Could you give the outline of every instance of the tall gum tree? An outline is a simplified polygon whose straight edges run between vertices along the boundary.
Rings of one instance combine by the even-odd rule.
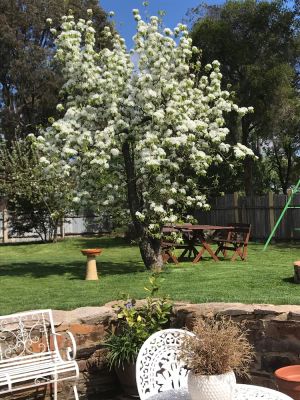
[[[221,163],[231,151],[238,157],[243,157],[253,152],[239,143],[234,148],[224,143],[228,133],[223,114],[233,111],[243,116],[252,108],[239,107],[230,99],[230,92],[221,90],[220,62],[215,61],[205,67],[207,74],[199,77],[200,59],[191,67],[192,54],[199,51],[193,46],[185,25],[179,24],[173,31],[167,28],[161,31],[158,17],[151,17],[148,23],[142,20],[138,10],[132,10],[137,24],[133,53],[138,62],[134,64],[122,38],[107,27],[104,32],[113,44],[111,49],[95,50],[95,32],[92,21],[76,20],[70,15],[64,18],[56,43],[57,49],[56,58],[61,63],[65,82],[62,91],[66,102],[57,106],[62,116],[36,139],[35,145],[44,153],[41,163],[49,170],[57,170],[68,179],[71,174],[77,176],[77,189],[74,193],[74,202],[93,201],[93,183],[102,181],[102,204],[106,209],[124,199],[138,237],[141,255],[146,268],[162,267],[161,240],[162,226],[187,217],[191,209],[208,207],[204,191],[197,184],[199,176],[204,176],[212,163]]]

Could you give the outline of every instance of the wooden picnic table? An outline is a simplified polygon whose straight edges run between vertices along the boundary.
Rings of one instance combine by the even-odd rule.
[[[180,256],[179,258],[184,257],[186,253],[192,249],[195,256],[193,263],[197,263],[203,255],[206,250],[215,261],[219,261],[219,259],[209,244],[206,240],[204,233],[204,231],[228,230],[230,230],[234,228],[231,226],[206,225],[189,225],[185,224],[181,225],[178,224],[173,226],[175,229],[183,231],[192,233],[191,239],[189,241],[189,247],[186,248]],[[197,245],[202,245],[199,253],[196,248]]]

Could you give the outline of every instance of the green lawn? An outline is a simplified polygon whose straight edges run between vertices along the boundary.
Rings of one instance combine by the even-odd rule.
[[[80,306],[101,305],[109,301],[119,298],[121,293],[127,293],[138,298],[146,296],[143,289],[150,273],[145,270],[140,259],[138,248],[127,244],[122,238],[73,238],[54,244],[35,244],[0,246],[0,315],[24,310],[45,308],[62,309],[73,309]],[[161,293],[169,294],[173,299],[194,302],[194,303],[215,301],[251,303],[300,304],[300,285],[293,284],[293,262],[300,258],[300,245],[283,245],[270,246],[266,252],[262,252],[262,245],[250,244],[248,262],[237,261],[232,263],[228,260],[217,263],[208,258],[195,265],[188,262],[183,262],[177,266],[168,264],[163,274],[165,279],[161,288]],[[80,248],[100,247],[104,248],[103,254],[98,258],[98,268],[102,276],[99,281],[85,281],[85,257],[81,255]]]

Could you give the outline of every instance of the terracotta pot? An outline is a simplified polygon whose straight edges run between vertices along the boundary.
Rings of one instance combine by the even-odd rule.
[[[123,393],[131,397],[135,398],[139,398],[137,386],[136,381],[136,363],[127,363],[125,364],[124,364],[123,368],[119,367],[115,367],[115,371],[116,373],[122,389]]]
[[[300,365],[290,365],[292,366],[287,366],[276,370],[274,374],[279,391],[289,396],[295,400],[300,400]]]
[[[218,375],[196,375],[190,371],[188,377],[188,391],[190,396],[192,400],[213,400],[217,399],[224,400],[232,400],[234,396],[234,392],[236,383],[235,375],[233,371]]]

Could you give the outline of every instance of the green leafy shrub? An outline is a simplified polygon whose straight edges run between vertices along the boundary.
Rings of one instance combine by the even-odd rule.
[[[144,305],[140,307],[136,307],[136,300],[131,298],[127,295],[121,304],[116,307],[118,322],[116,328],[106,337],[105,345],[108,349],[107,359],[110,368],[117,367],[123,368],[126,363],[131,363],[135,362],[139,351],[145,340],[155,332],[163,329],[168,326],[170,320],[172,305],[168,297],[156,298],[155,296],[159,289],[159,284],[162,280],[158,273],[153,273],[149,279],[149,286],[144,288],[149,294]]]

